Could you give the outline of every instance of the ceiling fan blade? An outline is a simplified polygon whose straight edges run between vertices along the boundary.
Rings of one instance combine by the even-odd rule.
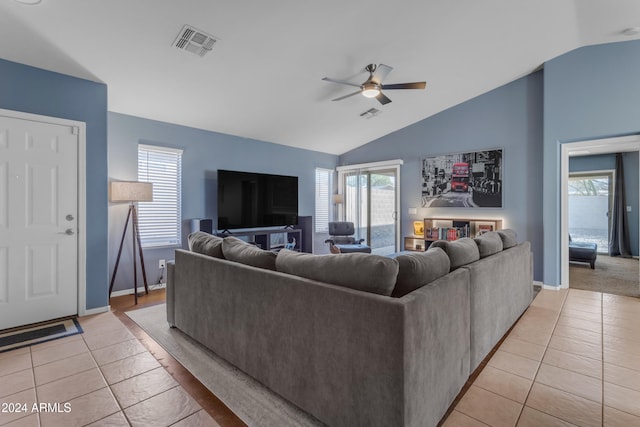
[[[380,93],[376,98],[382,105],[388,104],[388,103],[392,102],[391,99],[390,99],[381,92]]]
[[[361,90],[355,92],[336,98],[331,100],[334,101],[339,101],[352,96],[356,95],[361,94]]]
[[[335,79],[326,77],[325,76],[322,80],[335,83],[347,85],[356,87],[360,87],[361,86],[360,84],[356,84],[342,80]]]
[[[384,90],[405,89],[424,89],[426,86],[426,82],[415,82],[411,83],[405,83],[395,84],[383,85]]]
[[[388,66],[384,64],[379,64],[377,67],[375,72],[371,79],[373,83],[381,84],[383,79],[393,70],[393,67]]]

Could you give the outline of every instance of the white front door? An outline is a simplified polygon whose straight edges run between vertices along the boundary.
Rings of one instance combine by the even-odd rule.
[[[78,127],[35,121],[0,115],[0,330],[71,315],[78,314]]]

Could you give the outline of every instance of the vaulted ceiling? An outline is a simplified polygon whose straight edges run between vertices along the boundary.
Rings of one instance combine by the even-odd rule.
[[[43,0],[39,5],[25,5],[13,0],[0,0],[0,58],[108,84],[109,110],[111,111],[338,155],[535,71],[546,61],[581,46],[640,38],[640,34],[623,35],[623,29],[640,26],[640,2],[636,0],[402,0],[394,2],[374,0],[324,1],[278,0]],[[353,92],[354,88],[321,81],[326,76],[361,84],[368,76],[363,67],[370,63],[394,66],[384,83],[427,81],[427,90],[398,90],[385,93],[394,101],[385,105],[358,95],[334,103],[331,99]],[[217,37],[213,50],[202,57],[171,46],[185,23]],[[382,113],[368,120],[359,114],[376,107]]]

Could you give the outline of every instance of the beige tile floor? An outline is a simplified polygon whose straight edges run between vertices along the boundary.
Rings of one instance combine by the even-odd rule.
[[[465,426],[625,426],[640,426],[640,299],[571,289],[560,291],[541,290],[531,306],[517,323],[444,423],[444,427]]]
[[[56,427],[91,426],[211,426],[219,426],[174,379],[111,312],[79,319],[85,333],[0,354],[0,426],[52,426]],[[32,405],[36,404],[50,404],[52,410],[58,402],[57,411],[34,411]]]

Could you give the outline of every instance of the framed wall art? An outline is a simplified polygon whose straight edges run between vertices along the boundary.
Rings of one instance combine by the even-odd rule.
[[[451,207],[474,208],[503,208],[502,178],[503,162],[503,149],[489,149],[477,151],[448,154],[421,158],[421,183],[422,207]]]

